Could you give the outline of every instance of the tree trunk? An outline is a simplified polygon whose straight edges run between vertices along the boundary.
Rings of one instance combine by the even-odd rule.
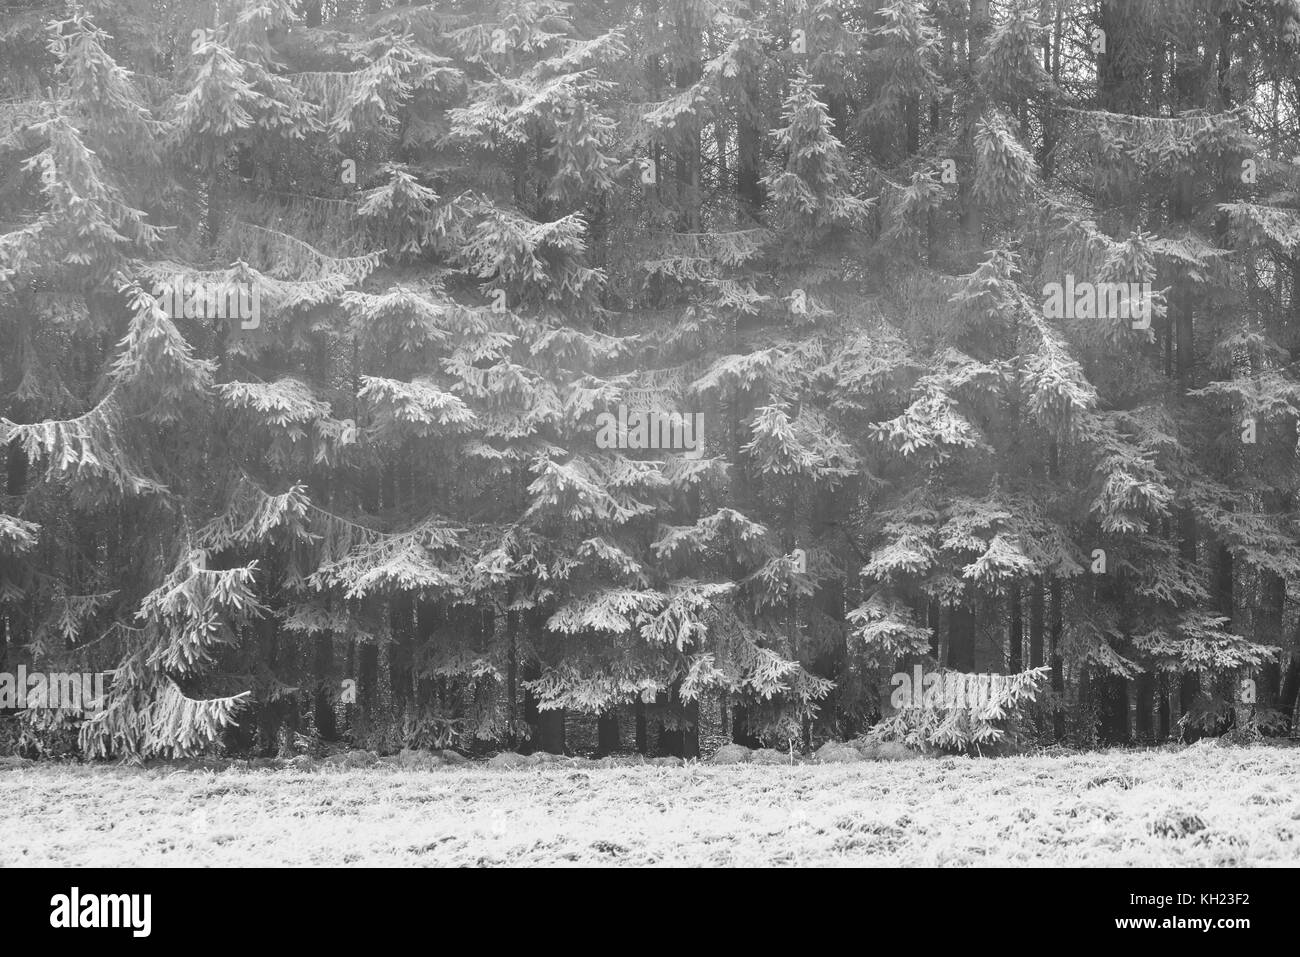
[[[1293,635],[1290,654],[1281,684],[1277,707],[1287,719],[1291,730],[1295,730],[1297,699],[1300,695],[1300,624],[1298,624]]]
[[[273,757],[279,754],[281,741],[279,732],[285,717],[284,699],[267,697],[261,702],[259,709],[260,754],[264,757]],[[276,674],[279,656],[279,638],[276,620],[266,617],[255,622],[253,628],[257,638],[256,642],[260,660],[265,663],[272,676]]]
[[[565,732],[566,718],[565,708],[539,710],[539,742],[541,750],[553,754],[564,754],[566,749],[566,736]]]
[[[605,756],[617,752],[620,748],[621,743],[620,739],[618,715],[616,710],[612,706],[599,715],[597,725],[597,756]]]
[[[1282,685],[1281,692],[1278,702],[1278,709],[1286,717],[1289,727],[1294,730],[1296,723],[1296,716],[1297,698],[1300,694],[1300,655],[1292,653]]]
[[[1130,697],[1128,680],[1120,675],[1106,675],[1104,684],[1106,713],[1104,726],[1107,743],[1114,745],[1128,744],[1131,739],[1129,727],[1129,711]]]
[[[700,719],[699,700],[695,699],[688,703],[684,707],[686,718],[690,722],[688,727],[683,730],[683,742],[682,757],[689,759],[697,759],[700,755],[700,742],[699,737]]]
[[[1216,567],[1216,594],[1218,610],[1227,618],[1230,626],[1235,615],[1234,576],[1234,561],[1232,551],[1222,542],[1218,547]],[[1243,700],[1241,679],[1248,677],[1254,678],[1254,673],[1243,669],[1236,669],[1232,674],[1225,676],[1231,687],[1232,716],[1231,721],[1233,727],[1239,731],[1244,731],[1250,724],[1252,707]],[[1217,731],[1221,733],[1227,728],[1221,727]]]
[[[517,750],[519,743],[518,680],[518,612],[506,610],[507,652],[507,744],[513,750]],[[514,592],[512,587],[508,593],[512,604]]]
[[[985,39],[989,31],[989,0],[971,0],[967,31],[967,78],[966,91],[967,99],[962,136],[962,146],[970,160],[969,171],[959,184],[963,214],[963,229],[976,260],[982,258],[983,246],[983,226],[982,205],[974,191],[977,165],[975,154],[975,129],[981,118],[982,105],[974,76],[976,62],[985,49]]]
[[[357,671],[359,711],[363,724],[372,727],[377,716],[375,713],[378,702],[378,647],[373,641],[367,641],[360,644]]]
[[[523,722],[529,729],[529,734],[526,742],[521,742],[519,750],[525,753],[531,753],[539,749],[541,736],[541,715],[536,698],[531,690],[525,686],[523,708]],[[541,674],[540,664],[535,661],[527,661],[522,664],[521,673],[522,682],[526,683],[538,679]]]
[[[757,110],[761,97],[757,77],[747,77],[743,84],[745,97],[753,110],[740,109],[737,113],[737,154],[736,167],[737,191],[746,211],[754,220],[759,217],[765,201],[762,179],[762,149],[765,139],[765,132],[750,112]]]
[[[1095,701],[1096,695],[1094,691],[1091,670],[1086,660],[1079,664],[1079,671],[1075,712],[1080,744],[1086,747],[1091,746],[1095,739],[1097,730],[1096,724]]]
[[[1158,677],[1158,693],[1159,697],[1158,708],[1158,743],[1164,743],[1170,739],[1171,731],[1171,705],[1170,701],[1171,691],[1168,672],[1161,671]]]
[[[930,632],[930,655],[937,663],[941,661],[941,636],[942,606],[939,600],[935,598],[931,598],[928,603],[927,614],[927,622]]]
[[[1046,597],[1043,577],[1040,573],[1033,580],[1030,593],[1029,628],[1030,635],[1029,646],[1030,668],[1035,669],[1044,665],[1045,611]],[[1035,727],[1040,739],[1044,732],[1044,716],[1042,707],[1035,707]]]
[[[1281,649],[1286,599],[1286,581],[1281,575],[1265,571],[1262,588],[1263,592],[1256,636],[1258,642]],[[1272,657],[1259,670],[1257,682],[1257,708],[1277,708],[1280,693],[1281,677],[1281,663],[1279,657]]]
[[[699,756],[699,709],[698,700],[684,703],[679,699],[680,678],[673,686],[669,695],[662,696],[664,705],[672,710],[678,723],[685,722],[686,727],[661,728],[659,739],[659,752],[661,756],[687,758],[695,758]]]
[[[1061,651],[1061,642],[1063,626],[1062,594],[1060,582],[1054,578],[1050,582],[1051,630],[1051,686],[1055,699],[1055,705],[1053,717],[1053,731],[1055,740],[1059,742],[1065,738],[1064,701],[1065,688],[1064,683],[1063,657]]]
[[[1183,717],[1188,716],[1193,710],[1197,699],[1200,693],[1200,675],[1196,672],[1190,671],[1182,674],[1180,684],[1180,711]],[[1202,737],[1201,731],[1186,724],[1182,737],[1183,743],[1192,743]]]
[[[634,708],[635,722],[635,745],[637,753],[645,756],[648,752],[648,730],[645,704],[639,696],[635,702]]]
[[[409,593],[398,593],[392,600],[390,611],[390,627],[393,641],[389,644],[389,666],[393,717],[399,720],[405,715],[412,696],[414,679],[412,629],[413,596]]]
[[[1136,737],[1139,744],[1153,744],[1154,734],[1154,710],[1156,690],[1155,676],[1149,672],[1144,672],[1136,679]]]
[[[1029,623],[1030,637],[1030,657],[1029,664],[1031,669],[1041,667],[1044,663],[1045,597],[1044,583],[1041,575],[1035,578],[1030,592],[1030,619]]]
[[[1021,606],[1021,593],[1019,585],[1011,589],[1010,598],[1009,671],[1013,674],[1018,673],[1023,670],[1022,652],[1023,648],[1023,624]]]
[[[732,732],[732,742],[749,748],[757,748],[761,746],[760,740],[753,732],[750,721],[750,711],[748,706],[738,704],[733,707],[731,712]]]
[[[970,673],[975,671],[975,643],[976,621],[974,612],[970,604],[964,603],[952,608],[949,618],[949,640],[947,662],[949,668]]]
[[[315,654],[314,667],[316,691],[314,698],[314,722],[317,734],[325,741],[335,741],[338,737],[337,723],[334,709],[338,686],[338,682],[334,670],[334,639],[332,633],[324,633],[315,638]]]
[[[1050,0],[1040,0],[1039,22],[1045,24],[1052,23],[1052,28],[1044,33],[1043,60],[1043,70],[1055,83],[1059,82],[1060,47],[1063,30],[1063,21],[1061,5],[1058,1],[1054,12]],[[1046,182],[1051,179],[1054,171],[1055,149],[1057,141],[1055,107],[1045,95],[1040,115],[1042,131],[1038,161],[1042,176]]]

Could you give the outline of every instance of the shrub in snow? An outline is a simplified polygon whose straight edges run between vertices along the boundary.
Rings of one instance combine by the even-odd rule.
[[[747,763],[752,760],[753,752],[745,746],[736,744],[726,744],[713,754],[709,760],[713,764],[730,764]]]
[[[1156,837],[1179,838],[1196,833],[1205,829],[1207,825],[1197,814],[1175,809],[1171,809],[1162,812],[1148,824],[1148,831]]]
[[[858,749],[846,743],[832,741],[825,744],[815,752],[815,758],[820,763],[851,763],[864,760],[863,756]]]
[[[990,693],[975,705],[956,704],[946,700],[931,701],[920,707],[904,707],[884,719],[871,729],[865,740],[874,743],[896,742],[920,751],[935,749],[950,752],[981,754],[1017,749],[1025,737],[1022,729],[1028,726],[1028,710],[1045,692],[1049,669],[1042,667],[1008,676],[992,687]]]

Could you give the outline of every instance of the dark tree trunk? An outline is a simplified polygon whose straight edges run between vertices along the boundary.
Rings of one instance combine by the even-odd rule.
[[[1009,600],[1010,604],[1009,663],[1009,671],[1013,674],[1018,673],[1023,670],[1023,623],[1021,605],[1021,592],[1018,586],[1011,589]]]
[[[1218,547],[1216,566],[1216,594],[1218,610],[1227,618],[1230,626],[1235,617],[1234,558],[1230,548],[1221,543]],[[1239,669],[1224,677],[1225,692],[1232,707],[1230,718],[1215,730],[1219,733],[1226,731],[1229,725],[1240,729],[1245,728],[1250,720],[1252,707],[1244,702],[1241,687],[1241,679],[1250,676],[1245,670]]]
[[[1129,681],[1122,676],[1106,674],[1104,681],[1100,682],[1104,696],[1105,711],[1103,725],[1105,742],[1114,745],[1128,744],[1130,740],[1128,719],[1129,713]]]
[[[1159,722],[1158,727],[1158,741],[1162,743],[1169,740],[1171,733],[1171,709],[1170,700],[1171,690],[1168,672],[1161,671],[1158,677],[1158,692],[1159,696],[1158,709]]]
[[[261,741],[261,755],[266,757],[278,755],[282,749],[281,730],[285,725],[290,710],[296,711],[296,703],[291,695],[263,700],[259,711],[259,726]],[[280,651],[279,633],[276,620],[268,617],[258,620],[254,625],[260,659],[265,662],[271,674],[276,675],[279,663]]]
[[[844,579],[836,574],[818,579],[810,603],[809,614],[827,623],[828,627],[836,627],[845,620],[847,606]],[[815,529],[832,529],[848,507],[834,489],[818,489],[812,497],[810,516],[811,527]],[[822,642],[822,648],[814,654],[813,671],[839,684],[846,667],[846,641]],[[790,600],[789,624],[793,645],[798,653],[798,639],[799,599],[791,593]],[[844,714],[825,709],[819,714],[819,721],[841,733],[846,731]],[[835,562],[847,567],[852,565],[853,557],[841,544]],[[917,605],[924,614],[923,600],[918,595]]]
[[[617,752],[621,746],[618,715],[616,710],[611,707],[600,714],[597,724],[597,756],[605,756]]]
[[[377,716],[375,712],[379,701],[378,689],[378,646],[373,642],[366,641],[360,644],[358,655],[357,673],[359,713],[367,725],[373,724]]]
[[[1170,296],[1172,319],[1174,324],[1175,372],[1180,393],[1185,394],[1195,386],[1194,327],[1194,312],[1192,295],[1188,289],[1176,285]],[[1198,531],[1194,514],[1189,506],[1184,506],[1178,513],[1180,555],[1184,560],[1195,563],[1197,559]],[[1170,216],[1177,224],[1185,221],[1191,216],[1193,195],[1191,177],[1180,177],[1170,196]],[[1180,705],[1184,717],[1191,710],[1200,690],[1199,676],[1194,673],[1184,673],[1180,691]],[[1202,733],[1187,726],[1183,739],[1188,742],[1196,741]]]
[[[971,673],[975,670],[975,641],[976,621],[974,612],[970,604],[962,604],[951,608],[949,619],[949,639],[947,661],[948,668]]]
[[[976,174],[975,159],[975,127],[980,119],[981,105],[974,78],[976,61],[984,51],[990,26],[989,0],[970,0],[967,39],[968,101],[966,105],[962,135],[962,149],[971,160],[971,167],[958,185],[963,213],[963,229],[976,261],[983,257],[983,211],[982,204],[974,191]]]
[[[10,444],[7,449],[6,466],[6,493],[10,496],[19,496],[23,494],[27,485],[28,460],[21,446],[16,442]]]
[[[389,644],[389,666],[393,716],[399,719],[405,714],[412,695],[414,675],[413,666],[412,617],[413,599],[410,593],[400,593],[393,598],[390,613],[390,624],[393,641]]]
[[[1053,27],[1044,33],[1043,72],[1051,77],[1054,83],[1059,82],[1060,49],[1063,21],[1062,12],[1058,3],[1054,19],[1049,15],[1051,6],[1047,0],[1040,2],[1040,24],[1052,22]],[[1057,141],[1055,105],[1047,102],[1045,97],[1041,118],[1042,133],[1038,158],[1042,176],[1046,179],[1051,179],[1054,170],[1055,150]]]
[[[334,667],[334,639],[332,634],[326,633],[316,636],[315,641],[314,669],[316,690],[314,698],[314,722],[317,734],[325,741],[334,741],[338,739],[337,721],[334,708],[338,690],[338,682]]]
[[[563,708],[541,710],[539,716],[539,737],[540,749],[551,754],[564,754],[566,749],[565,721],[566,713]]]
[[[1183,716],[1187,716],[1193,709],[1200,692],[1200,677],[1198,673],[1189,671],[1182,674],[1180,684],[1180,711]],[[1199,739],[1203,735],[1200,731],[1188,725],[1184,727],[1183,738],[1184,743],[1191,743]]]
[[[1031,669],[1041,667],[1044,662],[1045,602],[1045,591],[1042,577],[1038,576],[1034,580],[1031,590],[1030,599],[1029,633],[1030,637],[1030,655],[1029,664]]]
[[[1142,744],[1148,744],[1153,743],[1154,735],[1154,722],[1153,715],[1155,702],[1156,688],[1155,675],[1149,672],[1145,672],[1136,679],[1136,734],[1138,742]]]
[[[648,729],[645,705],[642,699],[638,697],[634,705],[635,725],[635,745],[637,753],[645,756],[648,752]]]
[[[1063,658],[1061,647],[1063,624],[1062,592],[1060,582],[1053,577],[1050,586],[1051,623],[1051,686],[1056,702],[1053,718],[1053,732],[1055,740],[1060,741],[1065,737],[1064,702],[1064,681]]]
[[[24,493],[27,482],[28,460],[19,443],[10,443],[7,448],[5,459],[5,491],[7,495],[17,497]],[[10,644],[16,651],[22,639],[22,631],[14,625],[19,617],[18,608],[7,603],[0,606],[0,669],[10,670]],[[14,663],[18,660],[15,654]]]
[[[700,709],[699,700],[695,699],[685,705],[684,709],[689,725],[683,732],[683,757],[690,759],[700,757]]]
[[[1034,578],[1030,592],[1029,629],[1029,662],[1031,670],[1040,667],[1044,664],[1044,651],[1046,599],[1043,577],[1041,574]],[[1044,732],[1044,713],[1042,707],[1036,707],[1034,720],[1037,735],[1041,738]]]
[[[657,755],[663,757],[681,757],[683,748],[681,730],[668,728],[665,722],[661,719],[659,723],[659,730],[657,742]],[[670,710],[672,698],[671,694],[661,692],[656,695],[656,711],[662,715]]]
[[[750,748],[758,748],[761,743],[758,738],[753,732],[750,721],[750,711],[748,707],[740,704],[733,706],[731,714],[732,722],[732,742]]]
[[[680,680],[674,684],[669,696],[665,697],[664,703],[671,707],[675,713],[679,723],[685,722],[685,727],[665,728],[661,729],[659,740],[659,751],[662,756],[688,758],[697,758],[699,754],[699,707],[698,700],[682,703],[679,697]]]
[[[507,744],[513,750],[519,747],[518,671],[518,652],[517,637],[518,617],[516,612],[506,610],[507,651]],[[509,593],[513,602],[513,588]]]
[[[540,728],[541,722],[541,713],[539,709],[537,700],[532,691],[525,687],[523,707],[523,720],[530,730],[527,742],[521,743],[519,750],[525,753],[531,753],[539,749],[541,736]],[[521,676],[524,683],[530,682],[541,676],[541,666],[535,661],[526,661],[521,668]]]
[[[1283,645],[1283,626],[1286,598],[1286,580],[1273,572],[1264,572],[1263,593],[1256,639],[1262,643],[1279,647]],[[1258,706],[1264,708],[1278,708],[1281,680],[1281,660],[1277,657],[1272,657],[1260,668],[1257,687]]]
[[[743,109],[737,117],[738,150],[736,167],[737,175],[737,190],[749,214],[756,219],[764,206],[764,191],[762,185],[762,149],[765,133]],[[759,100],[758,91],[751,84],[746,84],[746,92],[750,101],[755,103]]]
[[[1095,705],[1096,693],[1093,687],[1093,678],[1088,662],[1084,661],[1079,665],[1078,674],[1077,701],[1075,710],[1076,722],[1080,737],[1080,743],[1086,746],[1090,745],[1096,737],[1097,729],[1097,717]]]
[[[918,94],[912,94],[906,100],[905,105],[906,151],[909,156],[914,155],[920,150],[920,99]],[[843,132],[836,132],[842,140],[846,138]]]
[[[1279,711],[1285,715],[1293,730],[1297,704],[1297,698],[1300,694],[1300,625],[1296,634],[1282,682],[1277,705]]]
[[[1195,519],[1189,507],[1180,510],[1178,517],[1180,548],[1180,555],[1184,560],[1195,563],[1197,557],[1197,532]],[[1180,717],[1187,717],[1193,710],[1200,691],[1199,673],[1188,671],[1181,674],[1179,693],[1179,705]],[[1185,723],[1182,738],[1185,743],[1194,742],[1202,736],[1199,730]],[[1190,316],[1189,314],[1187,334],[1190,338]],[[1183,355],[1180,345],[1179,356]]]

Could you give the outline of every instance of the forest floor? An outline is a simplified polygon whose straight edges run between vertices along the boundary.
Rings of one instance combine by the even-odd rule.
[[[923,865],[1248,866],[1300,864],[1300,747],[1226,747],[1204,742],[1186,748],[986,759],[949,758],[846,764],[641,766],[602,768],[578,762],[506,769],[466,766],[412,770],[386,764],[367,768],[182,770],[176,768],[29,764],[0,772],[0,866],[335,865]]]

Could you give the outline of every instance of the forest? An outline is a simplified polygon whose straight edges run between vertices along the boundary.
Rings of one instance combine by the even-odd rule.
[[[0,710],[0,753],[89,759],[291,754],[308,747],[700,756],[726,742],[798,752],[866,734],[919,749],[957,752],[1258,739],[1295,733],[1300,667],[1300,0],[108,0],[0,4],[0,671],[104,675],[94,708]]]

